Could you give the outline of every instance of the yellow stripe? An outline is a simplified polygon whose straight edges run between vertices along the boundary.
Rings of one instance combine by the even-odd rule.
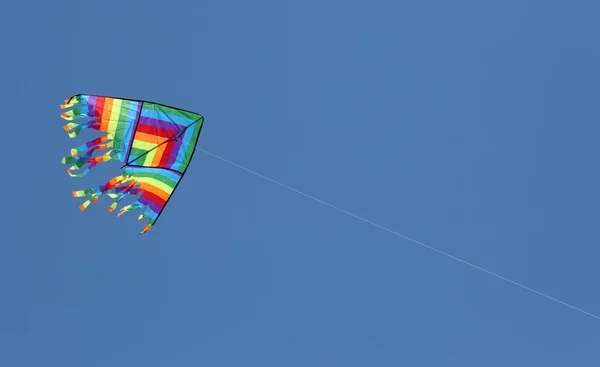
[[[138,140],[134,140],[132,146],[137,149],[145,150],[147,151],[152,149],[158,145]]]
[[[156,154],[155,153],[152,162],[151,160],[151,165],[156,167],[157,166],[158,166],[165,152],[164,151],[165,147],[164,145],[160,147],[159,147],[155,150]]]
[[[142,158],[143,160],[144,158],[144,163],[143,165],[147,166],[151,166],[152,164],[152,162],[156,153],[159,148],[158,148],[151,151]]]
[[[154,144],[139,140],[134,140],[132,146],[137,149],[138,149],[150,152],[138,160],[136,164],[147,166],[151,166],[157,151],[162,148],[160,147],[157,148],[158,144]]]
[[[166,184],[158,180],[151,177],[141,177],[136,180],[142,182],[143,182],[158,188],[170,195],[173,192],[173,188]]]
[[[112,105],[111,114],[108,123],[109,123],[108,130],[108,131],[115,132],[118,126],[117,123],[120,112],[122,101],[118,99],[114,99]]]

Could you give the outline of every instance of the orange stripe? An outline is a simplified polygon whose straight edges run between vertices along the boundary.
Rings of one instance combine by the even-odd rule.
[[[114,99],[110,98],[106,98],[105,101],[103,110],[101,114],[101,127],[102,131],[106,131],[109,132],[111,113],[112,115],[112,110]]]
[[[105,131],[106,130],[102,130],[102,123],[101,118],[104,107],[105,98],[103,97],[98,97],[95,104],[94,109],[99,115],[94,118],[95,125],[94,129],[101,131]]]
[[[160,163],[165,152],[164,150],[166,145],[170,144],[169,143],[159,146],[155,151],[155,153],[153,157],[152,164],[153,167],[158,167]]]
[[[142,182],[140,184],[140,188],[143,190],[150,192],[157,196],[166,201],[169,197],[170,195],[161,189],[155,186],[148,183]]]
[[[157,145],[167,140],[167,138],[160,137],[158,136],[137,131],[135,135],[134,141],[135,140],[139,140],[139,141],[153,144],[157,144]]]

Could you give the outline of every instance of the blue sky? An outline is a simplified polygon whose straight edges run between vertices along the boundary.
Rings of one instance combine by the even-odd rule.
[[[70,191],[99,184],[119,173],[119,162],[96,168],[84,179],[71,179],[59,160],[90,134],[71,141],[64,132],[58,104],[75,93],[86,93],[152,100],[199,112],[206,117],[200,145],[203,149],[484,268],[596,314],[600,313],[598,250],[598,191],[600,50],[597,44],[599,2],[590,1],[224,1],[104,1],[99,3],[64,1],[11,2],[0,14],[0,34],[4,48],[1,72],[4,129],[3,214],[0,253],[0,365],[13,367],[30,366],[262,366],[424,366],[599,366],[600,321],[490,276],[306,198],[199,151],[156,227],[144,236],[135,236],[141,227],[134,214],[118,218],[106,212],[106,199],[81,214]]]

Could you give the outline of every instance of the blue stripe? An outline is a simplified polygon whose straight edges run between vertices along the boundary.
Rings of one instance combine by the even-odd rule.
[[[127,118],[124,129],[121,143],[119,149],[118,157],[122,162],[126,162],[126,155],[128,151],[128,147],[132,144],[132,139],[136,116],[141,104],[138,102],[125,101],[125,100],[121,103],[127,103]]]
[[[149,109],[143,108],[140,115],[148,118],[152,118],[168,122],[175,123],[182,126],[188,126],[196,120],[199,116],[196,117],[192,116],[192,118],[187,118],[166,113],[162,111],[154,109]]]
[[[167,169],[158,168],[150,167],[137,167],[127,166],[126,171],[133,173],[140,172],[144,172],[164,176],[172,181],[177,182],[181,179],[181,174],[175,172]]]
[[[182,138],[182,143],[181,148],[178,152],[176,162],[173,168],[179,170],[181,169],[185,162],[185,156],[190,149],[193,149],[193,146],[191,144],[192,137],[197,133],[194,129],[198,126],[194,126],[194,127],[185,131]],[[177,168],[174,167],[177,166]]]
[[[124,152],[124,157],[118,157],[126,164],[130,159],[129,154],[132,146],[134,135],[134,129],[135,131],[138,115],[142,107],[143,103],[139,102],[131,102],[131,107],[128,112],[128,118],[131,118],[131,124],[129,124],[124,134],[124,137],[127,136],[127,139],[123,138],[123,142],[126,144],[120,152]]]

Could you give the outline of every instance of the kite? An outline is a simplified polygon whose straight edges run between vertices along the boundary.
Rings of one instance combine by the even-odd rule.
[[[75,198],[90,197],[78,207],[82,212],[92,203],[96,203],[102,194],[116,200],[107,210],[111,213],[127,195],[140,195],[135,202],[120,209],[118,216],[126,212],[139,209],[145,209],[137,220],[148,219],[140,234],[146,233],[156,222],[189,166],[194,153],[204,121],[204,117],[196,113],[154,102],[96,95],[76,94],[61,105],[61,117],[69,122],[63,127],[70,138],[74,138],[86,129],[94,129],[106,134],[71,149],[71,155],[63,158],[61,163],[73,165],[66,170],[71,177],[83,177],[99,163],[116,160],[123,163],[121,174],[113,178],[104,184],[93,188],[71,192]],[[102,154],[94,156],[98,151]]]

